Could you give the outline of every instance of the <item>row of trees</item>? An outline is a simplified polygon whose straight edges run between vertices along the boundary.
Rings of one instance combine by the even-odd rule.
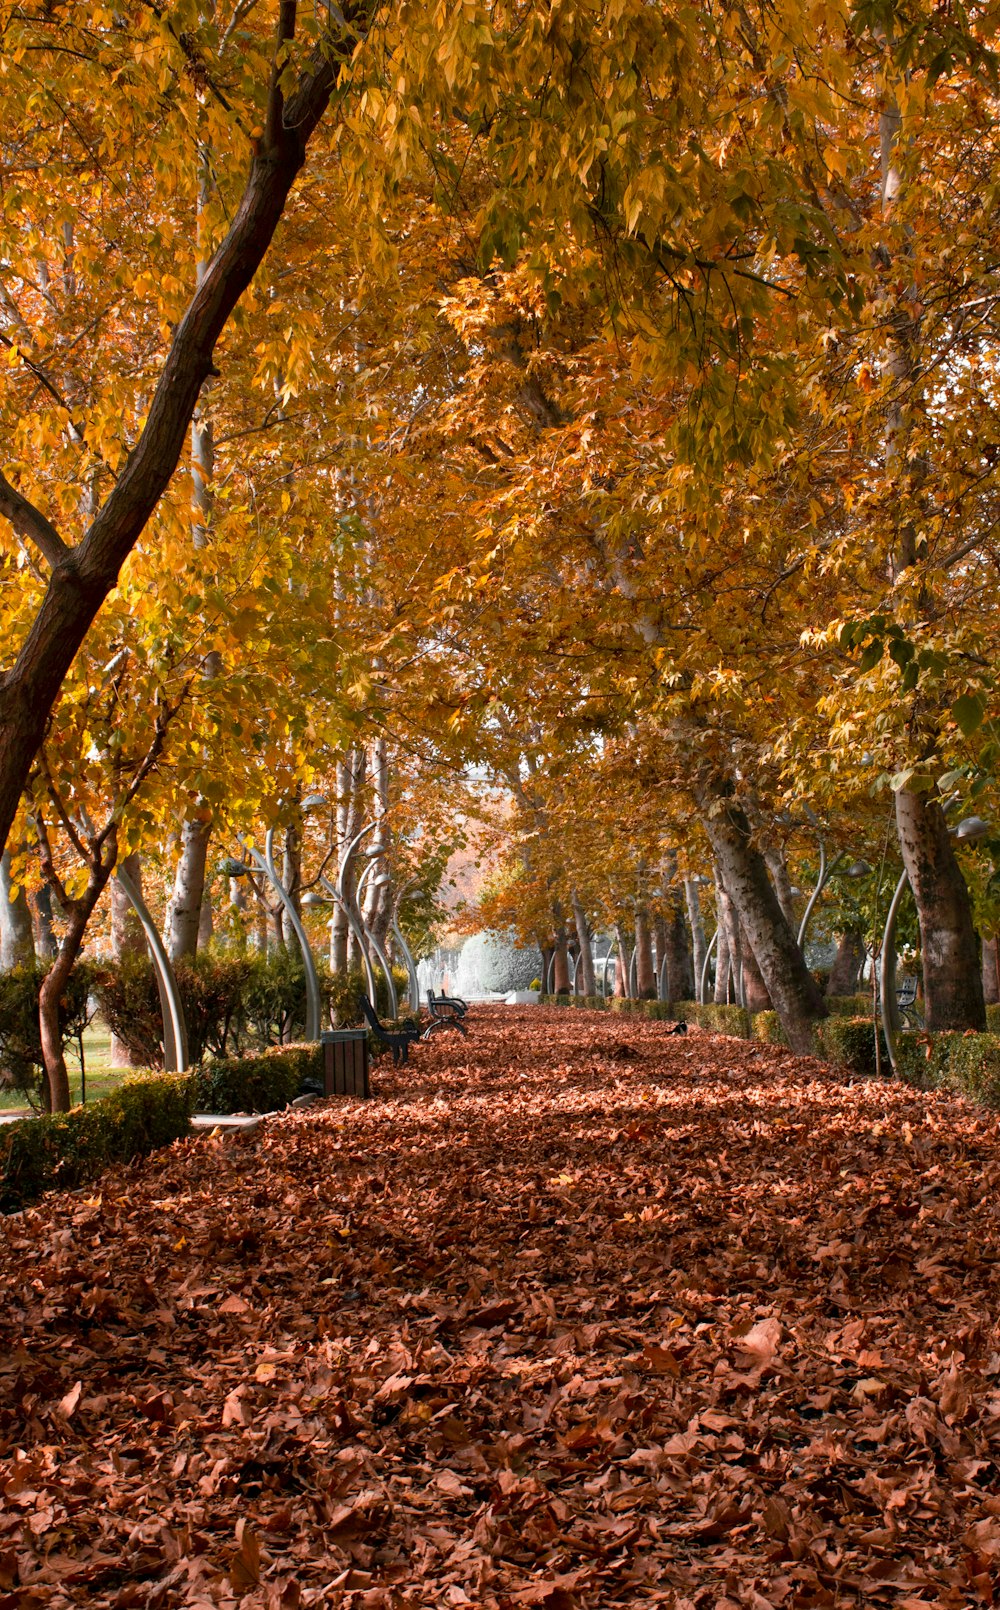
[[[655,9],[638,0],[382,7],[369,0],[328,12],[260,1],[225,7],[0,7],[6,92],[0,232],[0,334],[6,355],[0,707],[0,814],[10,912],[22,887],[57,899],[59,948],[40,1001],[54,1105],[69,1097],[45,1024],[119,860],[173,851],[171,930],[191,950],[214,848],[278,825],[291,884],[303,889],[367,806],[393,823],[378,846],[400,889],[465,811],[479,808],[507,859],[508,915],[549,945],[573,924],[673,923],[700,872],[715,881],[731,952],[803,1048],[824,1005],[797,943],[788,887],[812,852],[781,820],[810,807],[839,848],[889,875],[900,856],[913,883],[930,1026],[982,1027],[980,940],[994,931],[988,841],[958,854],[949,828],[963,811],[993,812],[996,540],[997,86],[993,12],[926,5]],[[331,802],[323,829],[301,803],[317,792]]]

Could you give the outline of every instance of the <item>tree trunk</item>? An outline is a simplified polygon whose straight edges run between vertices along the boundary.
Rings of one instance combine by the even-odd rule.
[[[556,925],[555,935],[554,994],[569,994],[571,989],[571,978],[567,931],[563,919],[561,903],[557,901],[553,905],[553,915]]]
[[[627,931],[622,921],[615,921],[614,928],[617,947],[614,994],[618,998],[630,998],[630,951]]]
[[[772,1009],[772,1002],[751,945],[743,936],[744,941],[741,946],[743,997],[745,1008],[752,1014]]]
[[[685,911],[685,891],[674,881],[665,890],[666,911],[663,938],[666,961],[665,1000],[672,1001],[694,1000],[695,995],[695,978],[688,923]]]
[[[926,1026],[929,1031],[973,1029],[983,1031],[986,1025],[980,958],[967,887],[953,850],[941,804],[936,796],[900,790],[896,795],[896,823],[903,860],[913,892],[920,927]]]
[[[142,925],[132,905],[118,884],[112,880],[110,897],[111,909],[111,945],[113,957],[118,960],[125,956],[143,956],[146,952],[146,940]],[[128,1068],[134,1066],[134,1059],[126,1046],[113,1034],[110,1049],[110,1063],[113,1068]],[[133,852],[121,862],[121,866],[142,893],[142,861],[139,852]]]
[[[776,845],[771,845],[764,851],[764,858],[771,877],[780,907],[791,932],[797,935],[798,927],[798,919],[795,907],[795,898],[792,893],[792,886],[788,871],[786,858],[782,849]]]
[[[23,888],[18,885],[14,898],[11,898],[12,882],[10,853],[5,850],[0,857],[0,971],[9,971],[15,967],[29,965],[35,961],[35,943],[30,909]]]
[[[35,892],[32,902],[33,906],[36,954],[40,960],[51,960],[56,956],[57,946],[53,927],[52,896],[48,885],[43,883]]]
[[[648,913],[645,907],[640,906],[636,909],[634,922],[636,959],[636,988],[637,998],[641,1000],[655,1000],[657,993],[651,934]]]
[[[721,873],[717,871],[717,904],[719,915],[720,931],[725,940],[726,967],[717,972],[715,998],[717,1004],[731,1003],[741,992],[742,966],[742,939],[738,917],[733,903],[723,883]]]
[[[716,902],[717,940],[715,958],[715,978],[712,993],[712,999],[715,1004],[726,1004],[729,999],[728,985],[732,966],[729,929],[724,913],[724,894],[717,880],[716,889]]]
[[[324,47],[286,90],[283,67],[274,73],[265,123],[254,144],[250,170],[230,227],[175,328],[151,398],[141,436],[126,458],[112,489],[83,538],[74,548],[66,545],[51,523],[0,475],[0,511],[42,551],[51,570],[48,586],[12,668],[0,678],[0,849],[5,846],[27,778],[64,679],[98,611],[118,581],[119,572],[155,510],[176,469],[201,388],[213,369],[214,349],[236,305],[261,264],[284,211],[289,192],[305,160],[307,143],[329,104],[343,61],[367,27],[370,12],[365,0],[347,0],[325,32]],[[283,29],[279,48],[283,57],[290,41]],[[283,23],[294,17],[294,9],[282,8]]]
[[[719,810],[719,801],[702,794],[699,799],[704,824],[727,892],[733,902],[791,1049],[808,1054],[812,1049],[812,1025],[826,1015],[826,1006],[783,914],[760,852],[753,847],[749,822],[741,806],[728,799]]]
[[[90,869],[87,887],[83,895],[71,902],[66,914],[66,929],[56,957],[42,983],[39,995],[39,1021],[42,1052],[46,1078],[47,1107],[50,1112],[69,1111],[71,1103],[68,1071],[64,1057],[60,1027],[60,1002],[81,949],[90,917],[111,875],[114,865],[114,842],[111,838],[108,845],[110,853],[108,861]]]
[[[984,999],[985,1005],[994,1005],[1000,1003],[1000,948],[997,937],[982,942],[982,974]]]
[[[846,930],[838,936],[838,947],[827,985],[827,993],[831,996],[848,996],[857,993],[861,971],[865,957],[865,946],[862,932],[858,927]]]
[[[214,913],[212,896],[207,880],[203,892],[199,918],[197,941],[198,952],[203,952],[208,949],[213,939],[214,927]]]
[[[183,825],[181,849],[176,871],[174,890],[167,913],[165,942],[171,963],[194,958],[197,952],[198,936],[205,882],[208,848],[213,824],[210,819],[188,819]]]
[[[707,942],[700,905],[699,887],[692,878],[684,879],[684,889],[692,946],[693,988],[690,999],[696,1000],[704,964]]]
[[[570,895],[580,953],[579,974],[580,992],[584,997],[592,999],[596,996],[597,992],[591,933],[585,910],[575,888]]]

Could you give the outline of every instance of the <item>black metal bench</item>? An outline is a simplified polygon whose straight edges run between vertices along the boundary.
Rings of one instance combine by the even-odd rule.
[[[362,1012],[375,1038],[391,1051],[394,1065],[405,1064],[408,1060],[409,1045],[421,1037],[421,1030],[417,1027],[406,1027],[398,1029],[389,1029],[381,1023],[372,1004],[366,995],[362,993],[360,1000]]]
[[[917,979],[904,979],[898,987],[896,993],[896,1002],[902,1022],[910,1029],[919,1029],[923,1027],[922,1020],[915,1008],[918,989]]]
[[[436,997],[432,989],[427,991],[427,997],[430,1021],[423,1034],[423,1039],[428,1039],[436,1029],[451,1027],[456,1029],[464,1035],[468,1033],[464,1020],[469,1006],[460,998],[443,996]]]

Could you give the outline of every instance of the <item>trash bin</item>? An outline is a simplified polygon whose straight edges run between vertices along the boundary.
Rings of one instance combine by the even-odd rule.
[[[320,1037],[323,1048],[324,1090],[325,1095],[352,1095],[366,1098],[370,1096],[368,1045],[367,1031],[363,1029],[325,1031]]]

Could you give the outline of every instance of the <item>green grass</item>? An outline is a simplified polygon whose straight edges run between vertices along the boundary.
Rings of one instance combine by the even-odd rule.
[[[102,1023],[94,1021],[84,1033],[83,1040],[87,1103],[96,1100],[118,1087],[130,1070],[112,1068],[110,1059],[111,1041],[110,1033]],[[67,1047],[67,1063],[70,1080],[71,1097],[75,1105],[81,1101],[81,1077],[79,1056],[74,1042]],[[0,1087],[0,1110],[19,1109],[28,1105],[21,1092]]]

